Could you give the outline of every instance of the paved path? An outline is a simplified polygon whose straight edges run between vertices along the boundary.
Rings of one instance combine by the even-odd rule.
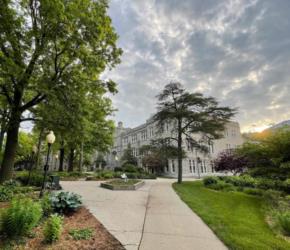
[[[100,182],[87,181],[71,182],[63,182],[61,183],[65,190],[76,192],[83,196],[84,203],[96,217],[108,230],[112,234],[129,250],[194,250],[217,250],[226,248],[207,226],[202,222],[200,218],[191,211],[180,199],[171,187],[173,180],[164,179],[146,181],[146,185],[136,191],[113,191],[104,189],[99,187]]]

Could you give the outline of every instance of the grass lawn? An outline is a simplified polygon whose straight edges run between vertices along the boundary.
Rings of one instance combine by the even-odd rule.
[[[193,182],[183,182],[183,184],[178,184],[174,183],[173,187],[184,202],[195,212],[200,216],[203,220],[230,249],[253,249],[257,250],[276,249],[290,249],[290,242],[276,236],[273,233],[265,221],[265,212],[263,208],[264,203],[261,198],[237,192],[221,192],[205,188],[200,180]]]

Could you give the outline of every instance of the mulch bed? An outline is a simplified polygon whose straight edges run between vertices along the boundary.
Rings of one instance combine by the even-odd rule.
[[[47,244],[43,242],[43,233],[42,224],[36,228],[35,228],[34,232],[35,234],[33,238],[26,239],[26,243],[15,248],[16,249],[30,250],[31,249],[68,250],[124,250],[124,248],[119,241],[110,234],[104,227],[86,208],[83,207],[75,213],[70,216],[64,218],[63,225],[63,229],[61,237],[58,241],[52,244]],[[69,235],[69,231],[73,229],[84,229],[86,228],[90,228],[94,230],[93,236],[87,240],[75,240]]]

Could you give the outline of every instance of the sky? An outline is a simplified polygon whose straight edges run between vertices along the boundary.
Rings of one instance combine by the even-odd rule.
[[[119,37],[118,45],[123,49],[122,62],[114,70],[105,72],[102,77],[109,78],[117,82],[119,93],[112,97],[114,105],[118,110],[112,119],[123,122],[126,127],[133,127],[142,124],[156,111],[156,95],[171,81],[180,81],[189,92],[200,92],[207,96],[214,96],[221,104],[238,108],[238,113],[234,119],[240,123],[242,131],[259,131],[271,124],[290,119],[290,14],[290,0],[226,0],[222,1],[206,0],[110,0],[109,14]]]

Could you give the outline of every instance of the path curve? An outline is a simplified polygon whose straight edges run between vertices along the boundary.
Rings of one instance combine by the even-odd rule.
[[[60,183],[66,191],[72,191],[82,195],[84,203],[92,213],[107,229],[112,234],[124,245],[126,249],[133,250],[164,250],[222,250],[227,249],[224,245],[198,216],[185,204],[180,199],[174,191],[172,187],[173,180],[167,179],[158,179],[156,180],[146,180],[146,185],[136,191],[113,191],[100,188],[100,182],[94,181],[67,181]]]

